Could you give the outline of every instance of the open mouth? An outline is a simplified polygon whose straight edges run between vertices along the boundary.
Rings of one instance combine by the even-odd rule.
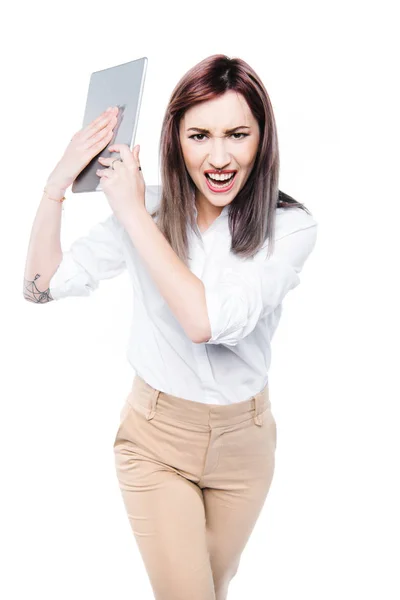
[[[233,185],[237,172],[235,172],[228,175],[224,175],[221,180],[219,179],[215,179],[207,173],[205,175],[207,181],[208,187],[214,191],[221,191],[225,190],[230,189]]]

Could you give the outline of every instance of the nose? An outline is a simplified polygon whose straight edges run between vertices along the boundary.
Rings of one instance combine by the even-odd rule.
[[[221,170],[227,168],[231,162],[231,158],[229,154],[226,149],[225,140],[222,138],[214,138],[211,150],[208,161],[210,165],[210,168],[217,169]]]

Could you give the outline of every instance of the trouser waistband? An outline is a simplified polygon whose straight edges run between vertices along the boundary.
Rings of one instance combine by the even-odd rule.
[[[144,414],[147,420],[151,420],[157,412],[184,422],[208,425],[216,427],[242,422],[252,417],[256,425],[261,426],[263,422],[263,413],[271,407],[268,384],[258,393],[244,401],[226,405],[206,404],[174,396],[153,388],[138,375],[136,375],[132,385],[132,393],[129,401]]]

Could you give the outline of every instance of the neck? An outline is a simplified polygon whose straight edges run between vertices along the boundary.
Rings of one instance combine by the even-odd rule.
[[[196,198],[195,203],[196,208],[198,213],[197,218],[206,223],[211,224],[221,213],[224,207],[219,207],[212,204],[204,199]]]

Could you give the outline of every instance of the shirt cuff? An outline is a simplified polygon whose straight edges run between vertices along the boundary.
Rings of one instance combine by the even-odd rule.
[[[98,287],[98,281],[94,280],[86,270],[76,262],[72,255],[72,251],[65,251],[61,262],[57,270],[51,279],[49,285],[50,294],[55,301],[68,296],[87,296]]]

